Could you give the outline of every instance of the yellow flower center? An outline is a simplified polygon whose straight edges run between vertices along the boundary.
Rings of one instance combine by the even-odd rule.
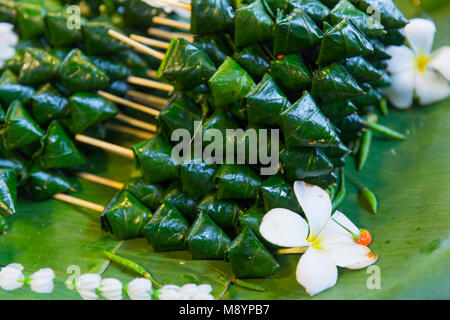
[[[422,53],[420,53],[415,60],[416,66],[420,73],[424,73],[428,64],[432,59],[432,58]]]
[[[320,237],[316,236],[317,237],[308,237],[307,241],[311,243],[311,247],[318,250],[322,248],[321,243],[322,242]]]

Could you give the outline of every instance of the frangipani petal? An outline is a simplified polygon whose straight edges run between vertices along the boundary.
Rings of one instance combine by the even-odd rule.
[[[361,233],[360,229],[354,224],[353,223],[349,218],[339,211],[335,211],[331,218],[341,226],[342,226],[347,229],[351,232],[359,236]]]
[[[282,247],[291,247],[308,246],[309,244],[306,240],[308,233],[308,224],[300,215],[287,209],[279,208],[270,210],[263,218],[259,230],[262,236],[269,242]]]
[[[433,68],[437,71],[447,79],[447,81],[450,81],[450,46],[444,46],[439,49],[433,53],[433,59],[429,62],[429,66]]]
[[[404,71],[411,70],[414,68],[415,62],[415,55],[413,51],[408,47],[403,45],[401,46],[391,46],[387,48],[387,51],[391,57],[387,62],[387,71],[393,74]]]
[[[405,109],[410,107],[413,101],[415,80],[415,73],[413,69],[412,69],[397,73],[391,76],[392,84],[390,87],[385,90],[385,92],[390,102],[397,108],[401,109]]]
[[[294,191],[297,199],[305,214],[308,221],[310,230],[309,237],[316,237],[329,219],[331,215],[332,206],[330,198],[326,191],[317,186],[306,183],[302,181],[296,181],[294,184]]]
[[[352,269],[359,269],[364,268],[376,262],[378,256],[371,251],[367,246],[360,245],[354,242],[352,243],[328,243],[323,245],[323,249],[326,253],[337,266]]]
[[[408,42],[417,55],[418,54],[422,53],[428,56],[431,52],[432,46],[436,29],[436,28],[433,22],[429,20],[420,18],[414,18],[416,19],[411,19],[409,23],[404,27],[405,35]]]
[[[311,296],[321,292],[335,285],[337,281],[338,274],[336,265],[324,254],[310,247],[301,258],[297,266],[296,275],[297,280],[306,290]]]
[[[421,105],[425,105],[433,103],[441,100],[446,98],[450,93],[450,88],[448,82],[444,77],[437,73],[431,70],[427,69],[422,73],[417,73],[415,81],[416,89],[416,93],[419,99]]]

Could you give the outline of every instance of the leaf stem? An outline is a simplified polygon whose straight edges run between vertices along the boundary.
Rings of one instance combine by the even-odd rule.
[[[385,98],[382,98],[379,103],[379,108],[382,114],[385,116],[388,114],[388,107],[387,102]]]
[[[345,172],[345,175],[357,186],[360,191],[362,196],[367,200],[371,208],[373,214],[377,213],[378,206],[378,202],[375,194],[368,188],[360,182],[357,179],[347,172]]]
[[[368,158],[368,157],[370,150],[372,138],[372,130],[368,129],[363,133],[362,137],[360,150],[359,154],[358,169],[359,171],[362,170]]]
[[[304,247],[298,247],[290,248],[278,249],[276,253],[277,255],[292,254],[300,254],[306,252],[306,250],[309,248],[306,246]]]
[[[104,251],[104,255],[109,259],[112,261],[117,263],[129,270],[137,273],[150,280],[153,284],[159,288],[161,287],[161,286],[143,266],[123,257],[117,255],[107,251]]]
[[[259,285],[244,281],[237,278],[231,278],[230,281],[234,284],[241,287],[257,291],[262,292],[266,291],[267,290],[263,287]]]
[[[407,137],[403,134],[390,128],[383,125],[377,123],[377,117],[375,114],[371,114],[366,117],[366,121],[365,122],[366,126],[375,131],[388,137],[400,140],[405,140]]]

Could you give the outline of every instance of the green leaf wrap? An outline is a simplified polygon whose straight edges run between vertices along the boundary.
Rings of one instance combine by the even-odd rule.
[[[192,7],[191,14],[191,32],[195,34],[213,33],[230,30],[233,28],[234,18],[235,17],[233,8],[229,0],[193,0],[191,3]]]
[[[365,125],[364,121],[359,114],[355,113],[344,117],[340,117],[332,118],[332,122],[342,131],[342,136],[344,140],[354,139],[360,135],[361,131]]]
[[[0,21],[2,21],[11,23],[15,24],[16,22],[17,14],[17,10],[15,6],[15,1],[5,0],[0,0]]]
[[[248,118],[249,123],[272,125],[278,125],[280,122],[280,116],[281,112],[289,108],[291,104],[288,99],[276,84],[270,75],[266,74],[258,85],[249,92],[245,98]]]
[[[161,137],[157,136],[155,138],[141,142],[133,147],[137,163],[142,172],[143,179],[147,183],[158,183],[173,179],[178,176],[177,169],[177,165],[173,160],[171,156],[172,146]]]
[[[90,57],[91,61],[106,74],[110,81],[122,80],[126,78],[131,75],[131,71],[128,67],[123,64],[107,59],[103,57],[99,57],[95,56],[96,57]]]
[[[322,112],[328,117],[333,117],[344,116],[349,115],[355,112],[357,112],[358,108],[355,105],[351,100],[345,100],[341,101],[332,103],[322,104],[321,107]]]
[[[215,190],[212,180],[217,168],[216,164],[209,164],[204,162],[200,159],[192,159],[183,162],[179,167],[180,175],[181,182],[182,180],[183,189],[187,194],[196,199],[198,199],[208,193]]]
[[[233,271],[237,278],[263,278],[274,274],[279,270],[279,265],[272,255],[267,250],[251,229],[249,227],[245,227],[242,231],[233,241],[228,250],[228,256],[232,266]]]
[[[243,211],[236,202],[229,200],[221,200],[217,199],[215,194],[212,193],[205,196],[198,205],[197,208],[204,211],[206,213],[214,220],[216,224],[222,228],[230,228],[236,225],[239,216],[242,215]]]
[[[166,80],[174,85],[178,90],[188,90],[194,88],[199,85],[207,83],[210,77],[216,72],[216,68],[213,62],[204,51],[195,45],[182,38],[174,38],[171,42],[164,58],[157,72],[157,77],[161,79]]]
[[[19,84],[7,82],[0,85],[0,101],[3,105],[8,106],[14,102],[12,101],[19,100],[23,104],[27,104],[35,93],[35,90],[31,87]]]
[[[405,26],[408,22],[408,21],[400,10],[396,6],[392,0],[352,0],[352,2],[358,6],[362,11],[367,12],[373,12],[375,9],[379,14],[381,19],[381,23],[387,28],[401,28]],[[373,10],[369,11],[368,10],[370,6]]]
[[[75,133],[81,133],[91,126],[95,124],[111,118],[119,112],[119,111],[114,103],[109,101],[94,93],[85,92],[81,92],[74,95],[69,98],[69,106],[72,122],[72,128]]]
[[[305,178],[319,176],[329,174],[333,169],[333,165],[331,162],[320,148],[298,148],[294,150],[285,149],[280,154],[280,161],[285,171],[286,177],[291,181],[301,180]]]
[[[46,13],[44,8],[40,4],[22,1],[17,1],[16,4],[17,14],[16,18],[20,33],[22,37],[27,39],[35,37],[40,35],[44,33],[45,28],[43,19]]]
[[[308,67],[304,64],[302,59],[299,54],[290,54],[277,59],[271,61],[270,73],[274,80],[280,87],[285,93],[287,91],[296,93],[300,90],[308,88],[311,84],[312,79],[312,75]]]
[[[234,164],[236,165],[228,164],[221,164],[213,178],[213,182],[217,189],[217,199],[221,200],[230,199],[254,199],[259,192],[262,182],[260,177],[248,167],[244,165]]]
[[[268,70],[270,66],[269,60],[264,52],[258,44],[254,44],[249,46],[234,54],[233,57],[236,61],[241,66],[256,79],[261,79]]]
[[[165,201],[157,210],[150,221],[144,228],[144,234],[155,251],[160,251],[181,250],[185,249],[185,241],[189,228],[189,224],[179,211],[170,202]]]
[[[297,52],[304,48],[312,46],[319,42],[322,38],[322,32],[309,15],[303,10],[299,8],[294,8],[289,14],[285,14],[282,10],[278,11],[274,32],[274,55],[287,54]]]
[[[203,141],[204,146],[207,146],[211,143],[205,140],[205,135],[207,132],[211,133],[215,129],[220,131],[222,139],[224,140],[222,146],[225,151],[226,144],[234,142],[234,135],[226,135],[226,129],[238,129],[239,126],[228,111],[217,109],[212,115],[203,122],[202,134],[204,138]],[[208,158],[204,160],[209,160]],[[214,140],[215,138],[211,139]]]
[[[76,28],[68,29],[69,17],[71,16],[64,11],[59,11],[57,12],[48,12],[44,18],[45,28],[45,35],[46,39],[51,45],[56,47],[63,46],[68,46],[82,41],[82,35],[80,29]]]
[[[342,59],[362,55],[374,53],[374,48],[365,35],[361,33],[355,25],[347,18],[343,18],[341,22],[326,31],[324,34],[317,60],[317,64],[322,65],[335,61],[338,61]]]
[[[390,54],[388,52],[386,47],[382,42],[377,39],[370,39],[370,42],[374,49],[373,54],[369,55],[370,59],[380,60],[389,59],[391,58]]]
[[[152,25],[152,17],[160,15],[164,9],[151,6],[141,0],[128,0],[120,3],[120,4],[124,9],[124,15],[126,22],[133,26],[144,27],[148,27]]]
[[[49,83],[42,86],[31,99],[32,105],[32,113],[35,120],[40,124],[45,124],[52,120],[57,119],[63,118],[67,116],[69,112],[68,105],[68,100],[64,96],[60,94],[58,90]]]
[[[317,97],[325,101],[332,102],[340,101],[359,96],[364,94],[364,92],[357,82],[341,64],[334,63],[326,67],[316,70],[314,73],[312,84],[312,94]]]
[[[209,80],[209,86],[216,105],[226,105],[243,99],[255,84],[251,77],[241,66],[230,57],[227,57],[223,64],[221,65]]]
[[[102,224],[103,228],[112,233],[113,237],[118,240],[124,240],[142,237],[144,232],[144,228],[152,217],[152,214],[149,209],[139,202],[137,198],[127,191],[117,193],[105,208],[104,212],[101,215]]]
[[[5,217],[9,217],[15,214],[16,210],[15,208],[17,196],[17,175],[15,170],[11,169],[0,169],[0,215]]]
[[[264,207],[266,211],[276,208],[283,208],[291,210],[295,212],[301,212],[301,210],[293,190],[292,184],[279,176],[271,176],[265,180],[261,187],[261,192],[264,204]]]
[[[2,73],[0,77],[0,86],[7,83],[16,83],[18,82],[18,78],[17,77],[10,69],[6,68]]]
[[[379,37],[380,41],[385,45],[396,45],[398,46],[404,44],[405,40],[405,33],[402,27],[399,29],[390,29],[386,30],[387,33]]]
[[[26,110],[19,100],[14,100],[8,109],[5,118],[5,126],[3,130],[3,142],[6,148],[10,150],[26,146],[38,140],[44,136],[44,132]]]
[[[162,202],[165,190],[161,185],[155,184],[149,184],[145,183],[141,177],[136,177],[128,180],[125,184],[123,188],[124,191],[127,191],[134,195],[141,203],[145,205],[152,210],[156,210]]]
[[[0,168],[3,169],[13,169],[19,174],[24,170],[26,161],[25,160],[21,155],[13,151],[8,151],[2,143],[0,143]]]
[[[196,218],[197,212],[196,207],[197,203],[194,199],[184,192],[182,190],[182,186],[180,180],[173,180],[169,185],[164,196],[163,201],[169,202],[178,209],[183,216],[192,221]]]
[[[351,58],[347,58],[343,63],[344,67],[348,70],[355,79],[360,82],[364,82],[377,81],[382,77],[382,73],[365,59],[362,57],[353,57]]]
[[[24,52],[23,60],[23,64],[19,74],[19,83],[27,85],[37,85],[52,79],[57,73],[57,68],[61,61],[59,58],[49,53],[45,50],[36,48],[27,48]]]
[[[280,114],[286,147],[314,146],[319,147],[326,147],[332,145],[338,145],[340,140],[332,125],[316,104],[309,93],[305,91],[300,99],[289,108]]]
[[[193,259],[205,260],[208,259],[224,259],[228,248],[231,242],[230,238],[226,234],[208,215],[207,213],[200,211],[195,221],[192,225],[187,236],[186,241],[188,250],[191,252]]]
[[[48,169],[53,168],[63,168],[82,165],[86,163],[86,161],[81,153],[77,149],[58,121],[53,120],[48,127],[44,139],[43,137],[44,149],[41,158],[42,166]]]
[[[102,17],[99,18],[83,23],[81,29],[84,42],[86,48],[86,52],[90,55],[98,55],[109,54],[113,52],[129,49],[129,46],[123,42],[108,35],[108,31],[111,29],[118,32],[122,32],[113,25],[113,24]]]
[[[72,93],[104,88],[108,85],[109,79],[105,73],[98,67],[79,49],[73,49],[65,58],[59,67],[59,76],[64,86],[68,88]]]
[[[317,0],[296,0],[298,1],[287,2],[292,6],[300,8],[306,12],[317,24],[321,23],[329,14],[330,11],[327,6],[322,3],[321,1]]]
[[[231,56],[232,52],[227,43],[222,35],[218,34],[209,35],[203,36],[195,40],[195,44],[204,51],[213,62],[216,67],[218,67],[223,63],[227,56]]]
[[[264,242],[262,236],[259,231],[259,227],[265,214],[263,210],[262,209],[250,208],[250,209],[244,212],[239,218],[239,224],[242,230],[246,227],[249,227],[260,240]]]

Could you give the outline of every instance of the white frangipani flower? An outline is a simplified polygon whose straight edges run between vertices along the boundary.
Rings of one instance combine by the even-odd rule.
[[[4,61],[14,57],[15,53],[15,47],[18,42],[18,38],[17,34],[13,32],[14,25],[9,23],[1,22],[0,25],[0,68],[2,68],[4,64]]]
[[[77,279],[75,287],[84,300],[94,300],[98,299],[98,296],[97,291],[99,288],[101,284],[101,279],[100,275],[92,273],[87,273],[89,274],[84,274],[82,275]]]
[[[421,105],[430,104],[446,98],[450,93],[450,46],[445,46],[434,52],[431,52],[436,28],[432,21],[419,18],[411,20],[404,28],[406,39],[410,47],[405,45],[399,46],[391,46],[386,49],[392,58],[388,61],[387,71],[391,74],[392,84],[386,91],[387,96],[392,104],[396,107],[402,109],[410,107],[415,93]]]
[[[149,279],[143,278],[137,278],[128,283],[127,288],[127,293],[131,300],[151,300],[152,284],[152,283]]]
[[[118,280],[113,278],[107,278],[102,280],[101,279],[100,287],[98,290],[106,299],[111,300],[121,300],[122,298],[122,293],[123,287],[122,283]]]
[[[332,205],[328,193],[319,187],[298,180],[294,185],[294,191],[297,199],[308,221],[304,219],[298,214],[287,209],[278,208],[270,210],[263,218],[259,229],[262,236],[268,241],[276,245],[289,248],[300,247],[305,247],[305,252],[298,263],[296,274],[297,280],[311,296],[319,293],[335,285],[337,281],[337,266],[353,269],[358,269],[366,267],[372,264],[377,260],[377,256],[365,245],[360,244],[355,239],[361,237],[361,232],[345,215],[338,211],[332,215]]]
[[[55,274],[53,270],[49,268],[45,268],[39,270],[31,275],[26,281],[26,282],[34,292],[46,294],[53,292],[54,285],[53,281],[55,277]]]
[[[3,290],[7,290],[9,291],[18,289],[23,286],[24,282],[23,267],[21,264],[13,263],[8,265],[1,269],[0,274],[0,286]]]
[[[190,283],[184,285],[181,287],[174,285],[167,285],[162,287],[159,291],[158,299],[162,300],[214,300],[214,297],[211,295],[212,289],[211,285],[207,284],[198,285]]]
[[[179,286],[173,285],[165,285],[159,290],[158,299],[161,300],[181,300],[182,297],[179,291],[180,291],[181,288]]]

